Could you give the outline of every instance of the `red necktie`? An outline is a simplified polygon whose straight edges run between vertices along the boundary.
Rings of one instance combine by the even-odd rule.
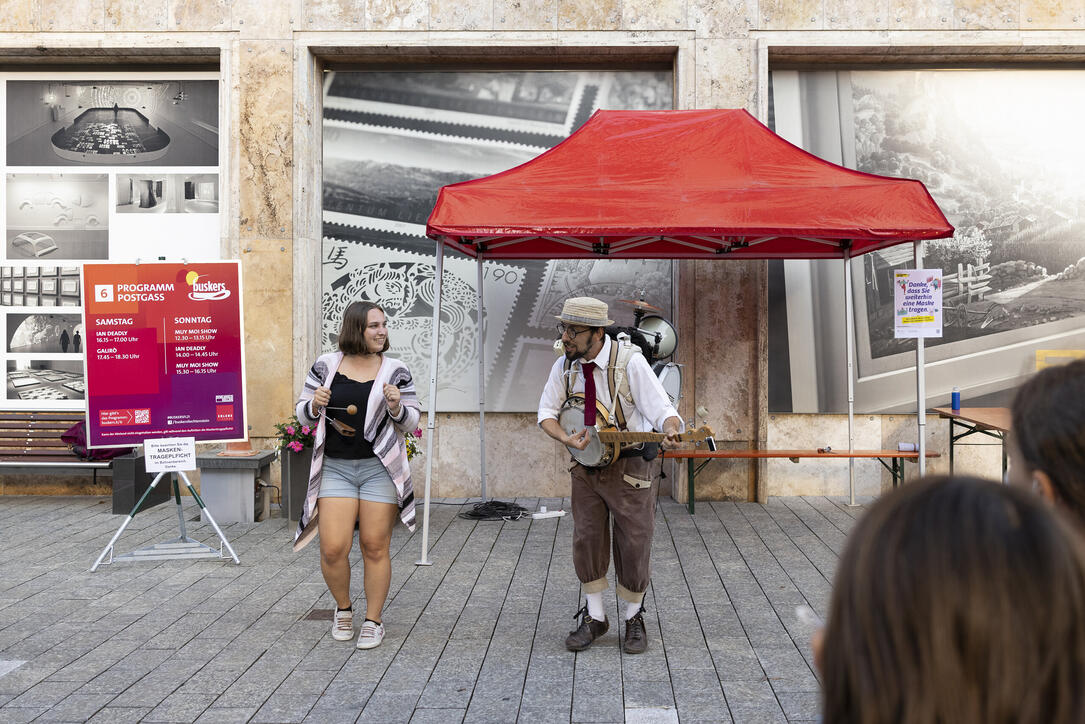
[[[595,425],[596,419],[596,393],[595,382],[593,373],[596,366],[594,362],[583,362],[581,366],[584,379],[585,407],[584,410],[584,423],[586,427]]]

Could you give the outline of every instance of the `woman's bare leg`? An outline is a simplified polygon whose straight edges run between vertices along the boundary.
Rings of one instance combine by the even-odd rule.
[[[399,512],[396,504],[358,500],[357,517],[359,525],[359,537],[364,563],[364,588],[366,599],[366,618],[379,623],[389,588],[391,575],[390,544],[393,529]]]
[[[317,503],[318,507],[318,524],[321,561],[321,569],[328,588],[340,609],[351,607],[349,553],[352,545],[359,500],[352,498],[319,498]]]

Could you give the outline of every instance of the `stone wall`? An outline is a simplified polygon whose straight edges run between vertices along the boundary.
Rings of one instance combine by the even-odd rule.
[[[242,259],[245,290],[246,358],[253,443],[269,446],[274,423],[288,416],[305,370],[315,351],[319,319],[320,81],[324,67],[439,67],[454,63],[485,67],[592,63],[622,65],[647,57],[672,59],[678,108],[742,107],[764,119],[768,68],[843,65],[1022,62],[1062,63],[1081,60],[1085,6],[1030,0],[911,2],[900,0],[529,0],[291,0],[0,0],[0,65],[6,70],[80,67],[140,69],[214,64],[222,72],[223,135],[230,152],[223,176],[222,256]],[[771,424],[766,411],[766,301],[763,263],[681,263],[675,289],[682,344],[676,359],[686,365],[684,415],[703,405],[723,444],[739,446],[820,441],[836,434],[839,421],[830,415],[800,420],[803,435],[788,435],[794,422]],[[532,415],[488,415],[490,495],[556,495],[568,490],[565,456],[535,428]],[[442,414],[434,471],[435,493],[449,496],[478,494],[477,417]],[[825,491],[823,479],[800,486],[786,465],[719,465],[699,479],[704,497],[747,498],[755,493]],[[874,423],[870,441],[885,440],[892,421]]]

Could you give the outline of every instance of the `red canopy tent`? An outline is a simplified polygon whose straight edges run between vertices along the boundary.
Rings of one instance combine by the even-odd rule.
[[[427,224],[427,235],[472,256],[499,258],[636,258],[705,259],[727,255],[739,258],[848,258],[906,241],[949,237],[954,231],[921,182],[857,172],[822,160],[780,138],[744,110],[693,110],[689,111],[599,111],[567,140],[525,164],[495,175],[443,187]]]
[[[429,406],[435,410],[443,248],[446,244],[479,260],[479,315],[482,319],[482,263],[483,258],[522,259],[585,258],[742,259],[845,259],[907,241],[916,242],[916,267],[921,267],[920,240],[950,237],[954,231],[921,182],[854,171],[820,159],[782,139],[743,110],[692,110],[684,111],[599,111],[562,143],[522,165],[494,175],[443,187],[427,223],[427,235],[438,241]],[[422,561],[426,560],[434,414],[429,415]],[[852,329],[848,323],[849,404],[852,408]],[[844,263],[848,313],[850,321],[850,265]],[[923,415],[919,415],[920,464],[924,459]],[[920,338],[916,367],[922,372],[922,342]],[[849,408],[849,448],[852,444],[852,412]],[[483,444],[482,471],[485,498],[485,461]],[[916,387],[922,401],[922,373]],[[484,400],[480,393],[480,415],[484,415]],[[481,363],[479,391],[484,389]]]

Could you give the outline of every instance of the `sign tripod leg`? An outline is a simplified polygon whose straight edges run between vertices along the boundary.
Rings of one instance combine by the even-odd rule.
[[[220,540],[230,554],[236,564],[240,564],[239,558],[228,541],[210,512],[192,485],[188,477],[183,471],[179,471],[179,473],[204,515],[206,515],[208,520],[217,534]]]
[[[179,540],[188,542],[190,540],[187,535],[181,500],[179,490],[179,486],[176,475],[171,473],[171,480],[176,506],[179,523],[180,535]]]
[[[90,570],[93,572],[98,568],[108,554],[112,563],[112,553],[114,545],[120,536],[130,523],[149,495],[154,489],[165,474],[165,472],[160,472],[156,476],[130,512]]]
[[[107,565],[119,559],[135,560],[139,559],[152,560],[214,557],[218,558],[223,557],[221,552],[223,545],[229,553],[235,564],[240,564],[240,560],[211,514],[183,471],[178,472],[203,513],[211,524],[221,542],[219,552],[188,537],[182,509],[178,484],[175,477],[171,476],[179,520],[180,538],[164,543],[158,544],[121,556],[113,556],[114,545],[131,522],[147,498],[168,471],[163,471],[158,473],[111,539],[90,570],[94,572],[108,558]]]

